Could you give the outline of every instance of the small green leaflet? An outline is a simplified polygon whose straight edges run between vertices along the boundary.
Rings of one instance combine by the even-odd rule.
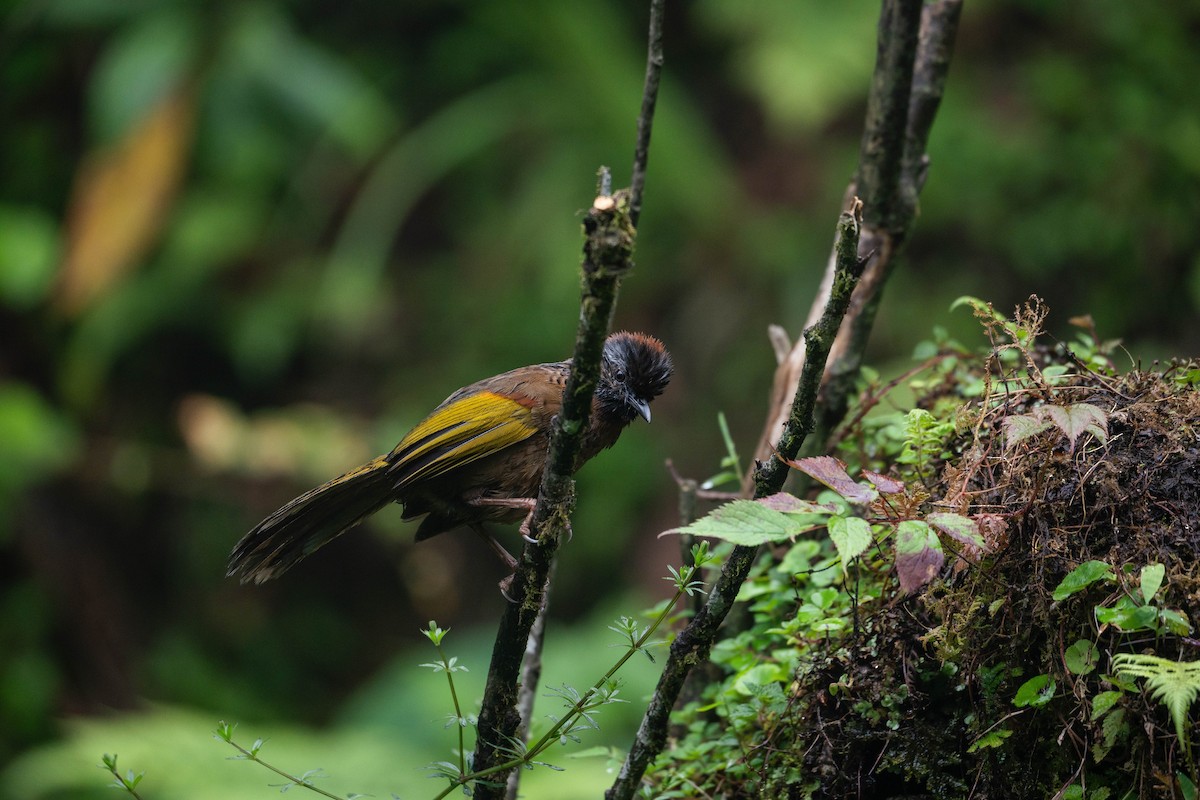
[[[828,515],[823,513],[785,513],[753,500],[738,499],[721,506],[702,518],[689,525],[669,530],[663,533],[687,533],[714,538],[740,545],[755,546],[766,543],[787,540],[801,533],[819,528],[825,525]]]
[[[1179,784],[1183,800],[1197,800],[1198,795],[1198,791],[1197,787],[1185,773],[1178,770],[1175,774]]]
[[[828,531],[840,557],[843,574],[846,574],[848,563],[861,554],[868,548],[872,541],[872,535],[869,523],[865,520],[857,517],[844,517],[840,515],[834,515],[828,519]]]
[[[1005,449],[1010,449],[1018,443],[1039,433],[1052,425],[1057,428],[1068,438],[1069,452],[1073,452],[1078,438],[1082,433],[1089,433],[1102,444],[1108,440],[1107,415],[1103,410],[1089,403],[1077,403],[1065,406],[1053,405],[1040,406],[1027,414],[1007,416],[1003,421],[1005,436]]]
[[[1019,687],[1013,701],[1014,705],[1018,707],[1039,707],[1045,705],[1053,698],[1056,688],[1056,683],[1047,673],[1030,678]]]
[[[1081,564],[1070,572],[1053,591],[1052,597],[1055,602],[1064,600],[1071,595],[1083,590],[1093,583],[1101,580],[1110,581],[1115,579],[1111,566],[1105,562],[1097,560],[1091,560]]]
[[[1093,742],[1093,756],[1096,761],[1102,761],[1107,755],[1120,738],[1127,737],[1129,732],[1129,727],[1125,720],[1125,709],[1118,708],[1113,710],[1103,718],[1101,725],[1102,739]]]
[[[1098,693],[1093,699],[1092,702],[1091,721],[1097,720],[1110,710],[1123,694],[1124,692],[1113,690]]]
[[[1157,632],[1158,628],[1159,613],[1157,607],[1150,605],[1140,605],[1128,596],[1124,596],[1119,598],[1113,606],[1096,606],[1094,612],[1097,622],[1103,625],[1113,625],[1125,632],[1131,632],[1141,630]]]
[[[1070,451],[1073,452],[1078,435],[1088,432],[1102,444],[1106,442],[1108,437],[1107,424],[1107,415],[1099,407],[1086,403],[1078,403],[1067,406],[1046,405],[1041,407],[1043,414],[1068,437],[1070,445]]]
[[[1175,609],[1159,609],[1159,617],[1161,621],[1171,633],[1182,636],[1186,636],[1192,634],[1192,627],[1188,618],[1183,612]]]
[[[1064,652],[1064,661],[1069,671],[1078,675],[1085,675],[1094,670],[1099,660],[1099,651],[1093,643],[1087,640],[1079,639]]]
[[[910,594],[934,578],[940,570],[944,562],[944,554],[939,540],[929,525],[922,521],[906,520],[898,524],[896,530],[896,567],[902,592]]]
[[[974,741],[968,748],[968,753],[973,753],[986,748],[994,748],[1002,746],[1005,740],[1011,736],[1014,731],[1007,729],[996,729],[984,734]]]
[[[1140,586],[1143,597],[1143,602],[1149,603],[1162,585],[1165,574],[1165,567],[1160,563],[1154,563],[1143,567],[1140,573]]]

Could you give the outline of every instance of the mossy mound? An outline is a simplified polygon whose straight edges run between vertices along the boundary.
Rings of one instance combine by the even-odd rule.
[[[930,361],[931,371],[914,383],[918,413],[866,416],[888,390],[867,394],[838,451],[852,466],[900,479],[905,489],[845,510],[870,522],[873,542],[843,559],[824,530],[779,547],[743,590],[744,620],[713,652],[713,664],[727,675],[677,715],[676,744],[662,756],[651,778],[661,797],[938,798],[1103,800],[1130,797],[1196,797],[1197,770],[1188,715],[1200,691],[1200,648],[1191,623],[1200,617],[1200,364],[1190,362],[1117,376],[1105,348],[1086,338],[1075,348],[1034,345],[1046,309],[1034,299],[1010,322],[981,304],[975,308],[994,346],[983,358],[948,343]],[[896,584],[901,525],[937,523],[931,512],[971,519],[978,535],[942,537],[932,568],[950,551],[940,571],[905,582],[922,588],[905,595]],[[1120,659],[1158,658],[1131,672]]]
[[[1031,384],[1006,396],[995,389],[964,411],[967,425],[931,489],[931,500],[980,516],[989,551],[976,563],[959,560],[922,594],[881,607],[843,648],[804,678],[797,690],[806,697],[793,731],[805,772],[821,778],[815,796],[881,798],[915,797],[1050,798],[1069,790],[1079,797],[1171,797],[1194,773],[1165,710],[1130,681],[1112,677],[1111,657],[1120,652],[1148,652],[1177,661],[1200,656],[1187,623],[1200,615],[1200,392],[1180,378],[1189,368],[1178,365],[1164,372],[1137,372],[1119,379],[1087,371],[1067,376],[1059,386]],[[1070,410],[1084,403],[1103,413],[1074,416],[1106,422],[1107,435],[1091,435],[1072,425],[1045,424],[1034,434],[1028,426],[1052,416],[1037,410],[1050,406]],[[1092,561],[1111,565],[1111,579],[1095,580],[1082,590],[1056,600],[1054,591],[1077,566]],[[888,730],[861,712],[893,699],[901,682],[908,696],[899,724]],[[1165,567],[1161,589],[1144,598],[1140,581],[1143,568],[1157,563]],[[1020,687],[1042,675],[1029,703]]]

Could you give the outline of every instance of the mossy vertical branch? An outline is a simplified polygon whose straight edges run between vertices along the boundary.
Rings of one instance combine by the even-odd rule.
[[[627,800],[634,796],[645,770],[665,745],[670,715],[690,670],[707,658],[719,628],[732,606],[758,552],[757,547],[737,546],[731,552],[704,604],[672,643],[659,681],[627,757],[615,782],[606,793],[606,800]],[[837,261],[833,292],[819,321],[805,333],[808,351],[799,389],[796,394],[778,451],[783,458],[793,458],[813,426],[813,411],[826,359],[863,267],[857,255],[863,205],[856,199],[849,210],[839,217],[836,247]],[[786,477],[786,466],[777,459],[770,459],[758,466],[754,480],[756,498],[779,492]]]
[[[506,759],[502,750],[517,733],[522,720],[517,710],[519,673],[531,630],[542,607],[552,562],[574,507],[574,465],[589,421],[591,403],[598,379],[604,343],[610,327],[621,277],[631,269],[636,232],[629,215],[628,191],[597,197],[584,220],[583,284],[579,322],[570,374],[564,391],[563,406],[552,433],[550,451],[530,529],[536,541],[525,546],[511,588],[512,602],[506,606],[496,637],[480,715],[473,767],[475,772],[487,770]],[[496,775],[486,784],[477,784],[475,798],[498,798],[504,795],[504,776]]]
[[[785,458],[793,458],[815,427],[815,409],[826,362],[842,321],[849,307],[853,293],[861,277],[865,261],[857,257],[862,223],[863,203],[855,197],[850,209],[840,215],[835,243],[836,267],[830,297],[818,322],[804,332],[806,352],[804,366],[787,423],[777,445],[777,452]],[[771,458],[761,463],[754,477],[755,497],[763,497],[781,490],[789,468],[778,458]]]
[[[501,762],[501,748],[518,735],[520,725],[518,677],[531,630],[544,608],[552,562],[574,507],[574,464],[587,426],[605,340],[611,326],[620,280],[633,266],[632,257],[645,182],[651,134],[663,61],[663,23],[665,0],[651,0],[647,63],[629,190],[610,193],[611,174],[602,168],[598,195],[583,222],[585,236],[580,317],[570,374],[564,391],[563,406],[552,435],[548,460],[530,527],[537,541],[525,547],[512,587],[513,601],[506,609],[498,631],[479,720],[474,766],[477,772]],[[498,798],[504,795],[504,779],[476,786],[475,798]]]

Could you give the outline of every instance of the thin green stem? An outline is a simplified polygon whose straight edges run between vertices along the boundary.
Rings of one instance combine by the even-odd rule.
[[[685,592],[679,588],[661,615],[655,618],[651,625],[627,650],[608,672],[596,682],[573,706],[571,710],[533,745],[528,750],[526,759],[534,757],[544,750],[557,738],[560,731],[580,715],[590,699],[605,685],[634,654],[640,651],[681,599]],[[690,571],[685,577],[690,581]]]
[[[345,800],[339,796],[324,790],[314,785],[306,778],[297,777],[263,760],[254,752],[245,748],[230,738],[221,737],[233,747],[247,760],[258,764],[287,780],[290,784],[308,789],[322,796],[336,800]]]
[[[633,641],[626,651],[604,675],[600,678],[575,702],[564,716],[532,745],[528,747],[523,756],[509,760],[480,771],[462,775],[432,799],[442,800],[457,788],[469,783],[528,763],[547,748],[558,738],[561,731],[579,718],[587,708],[590,700],[602,689],[635,653],[642,651],[648,641],[668,618],[675,607],[686,593],[699,567],[691,566],[682,570],[676,593],[647,629]]]
[[[136,783],[141,779],[141,773],[130,780],[121,775],[117,767],[117,756],[110,756],[105,754],[100,766],[105,769],[113,775],[115,782],[110,785],[114,788],[121,788],[137,800],[142,800],[141,796],[136,792],[135,787]]]
[[[459,767],[460,773],[466,773],[466,765],[464,719],[452,676],[453,670],[439,642],[434,645],[442,662],[443,670],[446,675],[455,712],[455,722],[458,732],[458,739]]]

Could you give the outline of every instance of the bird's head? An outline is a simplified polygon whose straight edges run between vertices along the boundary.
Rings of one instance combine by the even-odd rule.
[[[599,382],[596,391],[597,399],[604,410],[627,424],[639,415],[649,422],[651,418],[649,403],[664,391],[673,373],[673,363],[663,344],[657,338],[641,333],[619,332],[610,335],[605,342]]]

